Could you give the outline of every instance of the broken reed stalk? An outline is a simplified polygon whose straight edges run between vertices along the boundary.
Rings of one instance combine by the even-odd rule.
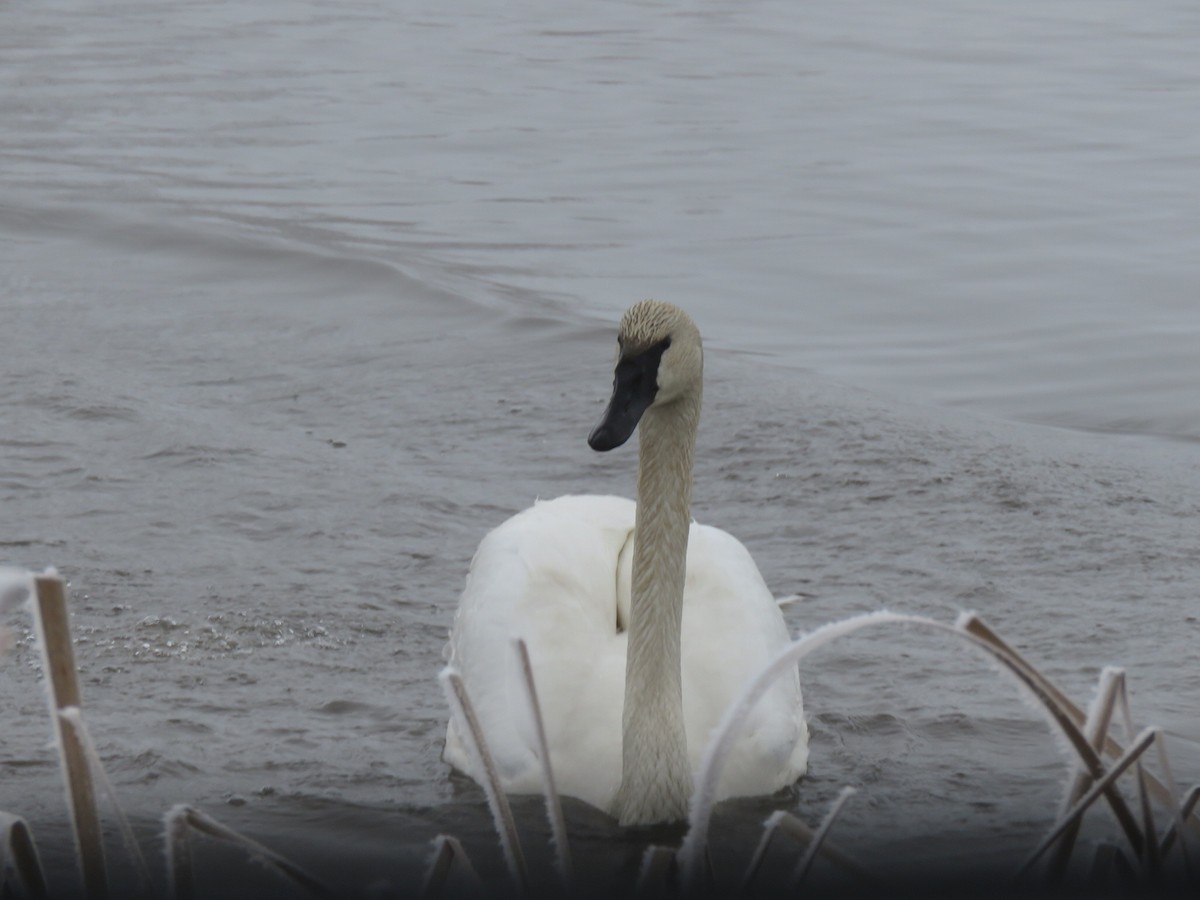
[[[43,870],[37,848],[27,824],[23,818],[0,811],[0,898],[12,895],[6,882],[7,872],[12,870],[18,891],[32,900],[47,900],[48,894]]]
[[[178,804],[166,813],[164,831],[171,893],[178,900],[190,900],[194,897],[193,870],[189,832],[194,831],[216,839],[242,847],[252,859],[265,865],[306,890],[315,897],[331,899],[338,896],[322,882],[286,858],[190,806]]]
[[[1101,755],[1094,750],[1079,728],[1087,718],[1065,695],[1020,654],[1003,640],[975,615],[974,613],[961,615],[957,627],[961,633],[973,638],[1030,689],[1054,719],[1092,778],[1098,782],[1103,780],[1106,772]],[[1104,796],[1127,840],[1139,858],[1143,852],[1144,838],[1136,819],[1113,782],[1105,781]],[[1120,752],[1120,746],[1106,737],[1105,748],[1113,747]]]
[[[805,878],[818,852],[821,848],[829,831],[845,803],[856,791],[853,787],[845,786],[839,793],[805,851],[794,871],[789,886],[792,893],[798,893]]]
[[[972,614],[960,620],[959,626],[967,632],[993,645],[1007,653],[1012,659],[1025,667],[1031,677],[1038,681],[1041,689],[1052,698],[1056,706],[1064,712],[1076,726],[1082,726],[1086,718],[1085,714],[1059,689],[1035,669],[1013,648],[1004,641],[981,620]],[[1164,804],[1177,806],[1169,789],[1153,776],[1147,775],[1147,786],[1154,799]],[[1117,760],[1126,752],[1120,743],[1110,736],[1105,736],[1101,753]],[[1183,817],[1185,825],[1194,835],[1200,835],[1200,816],[1192,814]]]
[[[1143,753],[1153,744],[1160,732],[1158,728],[1148,728],[1139,734],[1123,757],[1101,776],[1070,810],[1051,830],[1017,872],[1018,879],[1025,875],[1042,855],[1065,831],[1074,820],[1081,816],[1086,810],[1101,794],[1105,793],[1121,774],[1138,760]]]
[[[1148,789],[1146,772],[1140,754],[1134,764],[1142,822],[1142,830],[1145,840],[1142,857],[1143,865],[1153,880],[1157,880],[1161,872],[1161,858],[1158,852],[1159,844]],[[1118,701],[1121,710],[1126,739],[1131,741],[1136,733],[1127,692],[1123,688],[1118,694]],[[1160,744],[1162,735],[1159,730],[1154,743]],[[1177,808],[1176,798],[1172,796],[1171,808]]]
[[[1111,843],[1103,842],[1097,846],[1093,858],[1088,880],[1088,888],[1100,895],[1108,896],[1112,894],[1114,876],[1119,876],[1128,886],[1137,882],[1137,874],[1119,848]]]
[[[457,865],[469,883],[469,896],[482,896],[485,892],[485,887],[460,842],[451,835],[438,835],[433,842],[433,854],[422,886],[421,895],[422,900],[434,900],[441,897],[451,874]]]
[[[69,708],[81,706],[81,695],[69,625],[64,583],[57,575],[45,574],[35,577],[35,624],[43,656],[43,664],[48,684],[53,723],[59,749],[69,809],[85,894],[92,900],[103,900],[108,894],[103,844],[92,779],[84,746],[75,731],[65,726],[59,714]]]
[[[771,814],[764,823],[764,832],[748,866],[741,885],[740,895],[751,894],[753,884],[765,860],[767,853],[777,834],[782,834],[793,839],[802,846],[807,847],[812,843],[816,832],[795,815],[780,810]],[[863,881],[878,887],[882,887],[870,873],[849,856],[827,841],[819,845],[819,852],[832,863]]]
[[[1101,672],[1095,700],[1089,710],[1083,726],[1084,736],[1095,750],[1100,751],[1110,726],[1115,707],[1118,691],[1125,692],[1125,678],[1123,670],[1106,666]],[[1075,819],[1056,844],[1048,864],[1047,875],[1051,884],[1059,881],[1066,870],[1082,820]],[[1061,819],[1095,781],[1086,769],[1077,763],[1072,782],[1060,805],[1056,818]]]
[[[1180,844],[1180,852],[1183,859],[1184,870],[1190,878],[1194,878],[1192,858],[1188,845],[1185,821],[1191,809],[1185,809],[1186,801],[1176,779],[1167,753],[1165,736],[1161,735],[1156,743],[1158,754],[1160,771],[1168,789],[1175,800],[1170,809],[1172,820],[1167,833],[1177,832],[1185,838]],[[1159,857],[1165,857],[1171,845],[1165,835],[1158,849]]]
[[[70,707],[58,713],[64,727],[73,732],[75,738],[83,748],[89,761],[93,777],[98,780],[107,797],[118,824],[127,853],[133,861],[138,874],[139,884],[143,894],[150,896],[153,892],[152,881],[148,866],[138,844],[132,828],[119,803],[115,790],[99,756],[78,707]]]
[[[1182,834],[1180,845],[1184,859],[1186,871],[1191,875],[1192,871],[1192,861],[1187,845],[1187,837],[1180,827],[1180,823],[1186,820],[1200,801],[1200,784],[1193,786],[1186,794],[1175,811],[1175,820],[1168,828],[1163,838],[1159,852],[1164,856],[1169,852],[1175,841]]]
[[[675,851],[670,848],[651,844],[644,852],[633,894],[634,898],[647,898],[668,895],[671,885],[671,880],[677,872]]]
[[[452,666],[448,666],[438,675],[453,716],[457,719],[462,737],[476,769],[483,776],[480,782],[488,802],[508,869],[520,895],[529,896],[529,883],[527,869],[509,802],[501,784],[498,772],[460,672]]]
[[[776,810],[765,820],[763,833],[751,857],[742,881],[740,893],[744,895],[750,894],[752,886],[764,861],[776,834],[782,830],[805,846],[811,839],[814,832],[797,817],[782,810]]]
[[[514,643],[534,724],[543,783],[543,791],[552,838],[556,853],[556,866],[568,895],[572,892],[573,877],[568,837],[560,797],[556,785],[551,764],[550,754],[527,645],[523,639],[517,638]]]
[[[187,807],[182,805],[171,808],[164,818],[164,838],[168,885],[168,895],[176,900],[194,900],[194,888],[193,861],[188,831],[189,828],[186,815]]]

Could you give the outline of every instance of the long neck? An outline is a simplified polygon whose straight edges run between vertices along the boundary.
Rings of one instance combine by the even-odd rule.
[[[692,786],[684,723],[681,677],[681,627],[695,439],[700,407],[699,390],[662,407],[651,407],[641,420],[635,540],[623,718],[623,775],[614,810],[622,825],[683,820]]]

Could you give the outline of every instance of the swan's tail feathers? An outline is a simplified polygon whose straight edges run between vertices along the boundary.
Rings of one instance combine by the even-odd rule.
[[[572,884],[573,878],[568,836],[560,798],[553,774],[548,743],[527,646],[523,638],[516,638],[513,642],[520,666],[524,687],[535,729],[546,809],[556,854],[556,865],[568,896],[573,894]]]
[[[439,675],[439,679],[466,749],[491,810],[503,853],[511,875],[520,895],[529,895],[529,883],[527,870],[510,805],[502,787],[498,771],[489,749],[477,715],[460,672],[454,666],[446,666]]]

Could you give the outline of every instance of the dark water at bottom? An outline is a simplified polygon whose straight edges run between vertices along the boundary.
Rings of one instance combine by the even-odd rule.
[[[592,455],[583,441],[609,389],[613,331],[526,303],[515,312],[480,309],[382,265],[133,224],[95,223],[78,214],[24,221],[21,242],[1,244],[8,296],[0,403],[0,546],[5,562],[37,569],[52,563],[69,579],[88,724],[125,807],[157,860],[156,821],[174,803],[191,803],[300,860],[350,893],[411,888],[437,833],[456,833],[491,880],[502,870],[480,791],[451,777],[439,757],[446,713],[435,678],[466,564],[483,533],[536,498],[571,492],[631,493],[635,453]],[[1164,726],[1177,778],[1186,785],[1200,778],[1200,654],[1197,463],[1189,445],[1109,440],[914,406],[854,391],[747,355],[710,353],[693,514],[740,537],[777,594],[803,594],[785,613],[794,632],[881,607],[952,621],[962,608],[973,608],[1084,706],[1103,665],[1127,667],[1136,723]],[[715,862],[749,855],[768,812],[786,807],[814,825],[844,784],[859,788],[832,834],[838,846],[887,877],[1009,872],[1052,823],[1068,764],[1043,719],[976,654],[908,629],[882,629],[834,645],[801,665],[812,738],[811,773],[782,798],[730,802],[716,823]],[[0,807],[30,819],[58,891],[70,890],[69,844],[34,642],[24,616],[13,617],[18,643],[0,665]],[[567,813],[581,872],[603,894],[635,867],[644,841],[577,803]],[[518,801],[518,816],[542,855],[547,841],[537,802]],[[225,852],[203,843],[196,852],[207,877],[225,869]],[[1088,819],[1087,841],[1117,833],[1099,812]]]

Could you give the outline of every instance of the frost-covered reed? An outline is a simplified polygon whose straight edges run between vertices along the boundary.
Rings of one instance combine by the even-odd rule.
[[[287,858],[192,807],[181,804],[171,808],[164,817],[164,839],[171,896],[177,900],[195,900],[194,869],[191,848],[191,834],[198,834],[239,847],[254,861],[275,872],[310,895],[324,900],[339,896],[321,881]]]
[[[45,876],[35,842],[25,820],[9,813],[0,812],[0,896],[9,896],[4,884],[10,879],[19,893],[37,900],[48,897]]]
[[[754,704],[772,682],[808,654],[848,634],[870,627],[919,628],[950,636],[978,648],[1036,701],[1074,757],[1056,819],[1014,877],[1060,882],[1076,853],[1081,817],[1102,799],[1116,822],[1124,844],[1101,843],[1089,861],[1094,884],[1106,885],[1113,877],[1146,877],[1153,886],[1170,870],[1193,886],[1200,880],[1200,784],[1183,791],[1175,781],[1162,730],[1150,727],[1136,732],[1123,670],[1103,669],[1094,699],[1084,711],[974,614],[964,614],[952,625],[921,617],[879,611],[832,623],[799,638],[770,660],[731,705],[704,752],[684,836],[678,847],[647,846],[634,888],[639,895],[687,895],[735,884],[745,893],[755,889],[767,851],[785,835],[801,847],[793,865],[788,891],[796,890],[820,857],[872,888],[881,882],[828,839],[840,809],[855,791],[844,788],[816,830],[784,810],[771,815],[745,873],[714,874],[708,849],[713,807],[723,764]],[[54,571],[38,575],[0,568],[0,612],[9,613],[31,598],[84,892],[92,900],[110,895],[95,787],[103,788],[140,878],[139,892],[153,895],[151,876],[87,731],[70,633],[65,587]],[[190,806],[178,805],[166,813],[164,827],[170,896],[183,900],[196,897],[193,835],[232,843],[310,896],[335,896],[325,884],[289,860]],[[462,680],[450,667],[440,675],[446,697],[481,771],[491,774],[484,786],[513,885],[520,895],[530,894],[530,879],[514,819]],[[50,897],[34,839],[24,818],[0,811],[0,896]],[[566,828],[550,762],[527,649],[519,641],[514,647],[537,734],[546,808],[563,892],[575,892]],[[429,898],[442,896],[452,882],[474,894],[487,891],[459,841],[444,834],[436,838],[422,893]],[[1132,807],[1117,786],[1122,777],[1133,783],[1137,801]],[[1157,756],[1157,777],[1144,765],[1144,758]],[[1123,728],[1123,740],[1113,735],[1115,722]]]
[[[34,619],[40,646],[52,717],[67,794],[68,808],[76,844],[77,856],[85,891],[91,900],[100,900],[108,896],[107,875],[102,836],[90,763],[80,731],[64,713],[82,708],[81,693],[69,625],[65,586],[55,572],[35,576]]]
[[[1135,734],[1122,670],[1104,669],[1095,699],[1086,713],[975,614],[966,612],[952,625],[923,617],[881,611],[832,623],[799,638],[767,662],[728,709],[704,750],[691,801],[686,831],[678,849],[650,845],[644,852],[634,891],[638,895],[689,895],[718,889],[708,853],[710,823],[723,765],[752,709],[771,684],[810,653],[843,636],[872,627],[914,627],[953,637],[983,652],[1043,710],[1052,727],[1075,756],[1058,818],[1013,877],[1029,879],[1040,860],[1047,858],[1042,877],[1050,884],[1060,880],[1071,858],[1082,817],[1094,802],[1103,797],[1124,838],[1133,862],[1118,847],[1104,844],[1092,861],[1093,878],[1105,879],[1111,871],[1141,871],[1155,884],[1175,849],[1176,867],[1191,884],[1200,879],[1191,845],[1200,836],[1199,785],[1184,793],[1175,785],[1161,729],[1147,728]],[[826,838],[842,806],[855,791],[850,787],[842,791],[816,831],[783,810],[772,815],[739,885],[743,893],[751,889],[775,835],[785,833],[804,846],[789,881],[788,893],[796,891],[819,854],[869,885],[881,883]],[[1136,815],[1117,786],[1117,780],[1133,768],[1138,803]],[[1142,763],[1142,756],[1157,747],[1161,780],[1150,773]],[[1170,823],[1160,839],[1157,834],[1154,805],[1166,810]],[[549,808],[557,804],[551,773],[543,752]],[[1118,711],[1124,726],[1127,748],[1110,733]],[[526,684],[539,732],[543,728],[531,680]],[[501,844],[516,844],[516,829],[511,820]],[[497,778],[485,792],[502,796]],[[476,723],[472,730],[479,744],[487,744]],[[436,879],[428,879],[427,888],[436,896]],[[555,831],[555,842],[566,843]]]
[[[14,611],[32,597],[32,614],[41,654],[50,709],[84,895],[90,900],[104,900],[111,894],[95,786],[102,786],[138,878],[137,887],[121,896],[157,896],[148,867],[89,734],[82,711],[82,698],[70,629],[66,592],[62,579],[52,569],[40,575],[6,567],[0,569],[0,614]],[[179,805],[167,812],[164,828],[171,896],[192,899],[195,893],[189,836],[197,833],[242,847],[250,858],[274,870],[312,896],[331,899],[336,894],[293,862],[189,806]],[[36,900],[52,896],[31,831],[23,818],[0,810],[0,897],[26,897]]]

